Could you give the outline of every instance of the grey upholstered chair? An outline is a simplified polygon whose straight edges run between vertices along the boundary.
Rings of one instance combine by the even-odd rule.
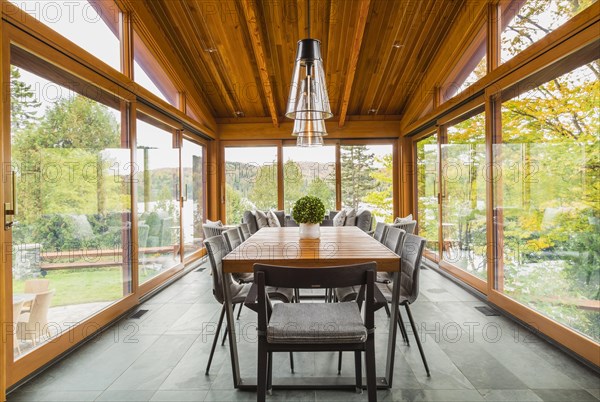
[[[388,227],[389,227],[386,223],[382,222],[377,222],[375,230],[373,234],[373,237],[378,241],[383,244],[385,237],[386,236]]]
[[[401,256],[402,243],[406,233],[404,230],[391,226],[389,226],[387,230],[383,244],[393,252]]]
[[[231,228],[229,228],[224,226],[219,226],[212,224],[206,224],[206,223],[202,225],[202,227],[205,235],[205,239],[207,239],[211,237],[222,235],[224,231],[225,231]]]
[[[414,234],[417,222],[414,220],[410,221],[398,223],[394,223],[389,226],[394,227],[404,230],[406,233],[410,234]]]
[[[405,307],[419,350],[424,365],[428,376],[430,376],[430,372],[420,340],[418,330],[415,326],[414,320],[409,306],[417,300],[419,293],[419,288],[420,266],[423,252],[426,242],[424,238],[407,233],[403,241],[400,278],[400,294],[399,305]],[[393,283],[387,284],[376,284],[390,304],[391,303]],[[407,334],[403,323],[399,308],[396,319],[407,344],[409,344]]]
[[[226,244],[223,236],[219,235],[204,240],[204,244],[207,250],[208,255],[211,268],[213,287],[213,294],[217,302],[222,304],[222,308],[210,354],[206,370],[206,375],[208,375],[226,310],[225,299],[223,292],[223,281],[226,281],[232,298],[231,302],[234,308],[239,304],[241,309],[246,298],[251,288],[252,284],[248,283],[242,284],[233,280],[232,277],[223,273],[223,269],[222,260],[228,253]],[[293,297],[291,289],[278,289],[269,287],[268,291],[269,297],[284,302],[291,302]],[[292,361],[292,372],[293,370],[293,359]],[[223,342],[226,339],[224,335]]]
[[[238,227],[242,241],[244,241],[248,240],[251,236],[252,235],[250,231],[249,224],[245,223],[241,223]]]
[[[258,315],[258,345],[257,402],[265,401],[267,390],[270,386],[272,373],[272,352],[293,351],[355,351],[356,390],[362,392],[362,352],[365,352],[366,361],[368,401],[376,401],[376,385],[374,335],[375,287],[376,263],[372,262],[342,267],[311,268],[283,267],[255,264],[254,269],[257,294],[248,297],[248,303],[254,305],[257,299]],[[358,298],[359,303],[364,301],[364,322],[361,316],[359,304],[355,302],[341,303],[308,303],[271,305],[266,289],[268,285],[282,287],[314,288],[319,287],[327,288],[356,286],[361,288]]]
[[[237,247],[242,244],[242,240],[240,236],[238,228],[236,227],[237,228],[232,228],[225,231],[223,233],[228,251],[229,252],[233,251]]]

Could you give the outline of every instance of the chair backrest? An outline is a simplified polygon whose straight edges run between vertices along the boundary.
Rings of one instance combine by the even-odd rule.
[[[267,295],[266,286],[289,288],[331,288],[357,286],[361,287],[358,298],[359,304],[364,298],[365,308],[365,326],[369,329],[374,328],[374,284],[377,266],[375,262],[343,266],[312,268],[304,268],[277,266],[260,264],[254,264],[255,283],[257,284],[258,306],[258,324],[259,330],[265,331],[267,325],[270,308],[270,303]]]
[[[406,233],[404,230],[395,227],[389,226],[386,233],[383,244],[392,251],[397,254],[401,256],[402,246]]]
[[[203,224],[202,227],[206,238],[223,235],[221,234],[228,229],[228,228],[221,226],[217,226],[213,224]]]
[[[411,221],[398,223],[391,224],[390,226],[398,228],[403,230],[408,234],[414,234],[417,222],[414,220]]]
[[[240,232],[240,236],[242,240],[242,241],[246,241],[251,235],[249,225],[246,223],[241,223],[238,228]]]
[[[408,304],[412,303],[417,299],[419,291],[419,285],[420,265],[424,248],[426,243],[426,239],[412,234],[406,234],[403,245],[402,253],[400,279],[400,295],[408,300]]]
[[[222,284],[223,278],[227,278],[227,283],[232,295],[238,294],[243,286],[233,281],[230,275],[226,277],[223,273],[223,268],[222,259],[229,253],[223,236],[219,235],[203,240],[208,253],[213,281],[213,295],[218,302],[222,304],[224,300],[223,288]]]
[[[228,253],[232,251],[236,248],[242,243],[242,239],[240,237],[238,228],[236,227],[237,228],[229,229],[223,232],[223,235],[225,239],[228,250]]]
[[[359,210],[357,213],[355,222],[355,226],[359,227],[362,231],[368,232],[372,230],[373,216],[370,210]]]
[[[378,241],[383,244],[385,237],[386,236],[388,227],[389,227],[386,223],[382,222],[377,222],[375,230],[373,237]]]
[[[50,306],[51,300],[56,290],[50,290],[48,291],[36,294],[36,296],[33,302],[30,312],[28,323],[29,327],[33,325],[39,326],[40,329],[47,325],[48,321],[47,320],[48,313]]]
[[[46,291],[50,288],[49,287],[50,280],[46,279],[29,279],[31,280],[26,280],[24,286],[24,293],[41,293]]]
[[[257,232],[258,230],[258,226],[255,215],[250,211],[244,211],[242,221],[242,223],[247,223],[250,230],[250,233],[253,234]]]

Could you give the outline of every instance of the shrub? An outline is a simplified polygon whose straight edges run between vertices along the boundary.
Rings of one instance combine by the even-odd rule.
[[[325,207],[323,203],[319,198],[312,196],[305,196],[295,201],[297,202],[293,205],[292,218],[298,223],[310,223],[314,224],[319,223],[322,221],[325,214]]]

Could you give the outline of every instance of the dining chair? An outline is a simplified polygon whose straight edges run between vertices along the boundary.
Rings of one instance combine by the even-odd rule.
[[[220,226],[205,223],[202,226],[203,231],[205,235],[205,238],[208,238],[220,235],[225,231],[229,229],[230,229],[230,227]]]
[[[13,327],[13,347],[17,349],[18,354],[21,354],[20,343],[19,338],[18,340],[16,328],[24,303],[24,301],[20,301],[18,302],[13,302],[13,313],[12,317]]]
[[[407,234],[403,242],[401,263],[400,280],[399,287],[400,292],[399,305],[405,307],[413,333],[415,337],[420,354],[428,376],[430,376],[430,372],[420,339],[419,334],[414,322],[410,307],[417,299],[419,294],[420,265],[424,248],[426,243],[426,239],[412,234]],[[389,304],[392,298],[393,283],[377,285]],[[399,309],[398,314],[396,318],[408,346],[410,346]]]
[[[417,222],[414,220],[410,221],[391,224],[390,227],[393,227],[404,230],[406,233],[410,234],[414,234]]]
[[[55,290],[51,290],[36,294],[31,306],[30,312],[21,314],[17,323],[17,338],[22,341],[31,341],[34,347],[35,347],[42,335],[51,336],[48,327],[48,313],[52,297],[54,296]]]
[[[383,243],[389,226],[386,223],[382,222],[377,222],[375,230],[373,236],[375,239],[381,243]]]
[[[221,311],[205,374],[208,375],[216,346],[226,311],[225,298],[223,292],[223,280],[226,283],[230,292],[233,309],[238,305],[242,308],[247,295],[251,288],[252,284],[248,283],[240,283],[232,279],[232,276],[223,274],[223,269],[222,258],[228,254],[226,244],[223,236],[219,235],[204,240],[204,244],[206,248],[210,263],[213,286],[213,294],[217,302],[222,305]],[[291,289],[285,289],[269,288],[269,296],[274,299],[287,303],[291,302],[293,297]],[[293,358],[291,364],[293,373]],[[226,332],[223,338],[224,343]]]
[[[258,314],[258,344],[257,401],[264,401],[272,380],[272,352],[355,351],[355,359],[356,391],[362,393],[362,352],[365,352],[368,400],[376,402],[376,383],[374,337],[375,286],[376,262],[336,267],[314,268],[285,267],[259,264],[254,264],[256,291],[249,294],[246,301],[247,305],[256,305]],[[357,300],[364,303],[364,322],[358,302],[334,303],[317,303],[271,304],[267,286],[304,288],[308,289],[359,286],[360,290]]]
[[[243,240],[241,239],[238,228],[236,227],[224,231],[223,233],[228,251],[229,252],[233,251],[236,248],[241,244]]]
[[[241,223],[238,227],[242,241],[244,241],[248,240],[251,236],[250,228],[248,223]]]

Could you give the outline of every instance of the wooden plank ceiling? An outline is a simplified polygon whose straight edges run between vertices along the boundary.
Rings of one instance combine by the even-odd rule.
[[[180,60],[183,74],[189,75],[203,94],[203,100],[219,123],[246,122],[283,122],[297,41],[307,36],[306,0],[207,0],[166,0],[162,1],[128,1],[135,15],[150,15],[160,32],[152,32],[170,44]],[[415,88],[421,80],[448,33],[456,17],[467,6],[465,0],[310,0],[311,37],[321,40],[332,110],[341,127],[348,119],[399,119]],[[138,19],[137,24],[147,23]]]

